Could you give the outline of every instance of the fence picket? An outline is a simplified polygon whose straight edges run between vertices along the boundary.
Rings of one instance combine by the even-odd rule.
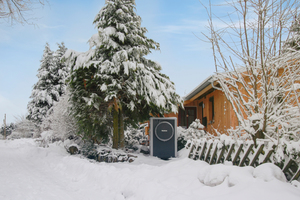
[[[199,159],[202,160],[203,160],[205,154],[204,154],[206,149],[207,143],[205,140],[203,143],[203,147],[199,156]]]
[[[239,156],[242,151],[244,145],[242,144],[240,144],[237,151],[236,151],[233,159],[232,162],[234,165],[238,165],[239,163],[239,159],[238,161],[239,157]]]
[[[255,144],[250,144],[247,149],[242,159],[241,160],[240,164],[238,165],[240,166],[244,166],[244,163],[249,164],[250,161],[248,157],[254,145]]]
[[[242,144],[238,145],[234,143],[227,145],[223,145],[220,149],[219,146],[220,143],[221,142],[203,139],[196,144],[190,145],[190,151],[188,157],[192,159],[199,159],[204,161],[210,164],[224,163],[226,161],[232,161],[233,165],[244,166],[251,166],[255,167],[261,164],[269,162],[274,163],[273,159],[270,157],[273,155],[275,147],[273,143],[266,141],[258,141],[258,146],[255,148],[253,143],[248,143],[248,145]],[[284,163],[276,163],[282,170],[285,175],[289,181],[296,180],[300,179],[300,168],[297,162],[299,162],[287,156]],[[273,145],[272,147],[269,145]]]
[[[224,145],[221,149],[221,150],[217,158],[216,163],[217,164],[221,162],[221,161],[224,162],[224,159],[222,161],[222,158],[224,158],[224,157],[225,147]]]
[[[294,175],[291,179],[290,181],[297,180],[299,178],[300,174],[300,168],[298,165],[298,169]]]
[[[194,159],[194,151],[196,147],[193,143],[193,145],[191,145],[189,155],[188,157]],[[196,152],[196,151],[195,150],[195,152]]]
[[[213,152],[209,162],[210,166],[212,164],[214,164],[214,159],[216,162],[217,158],[215,158],[218,150],[218,148],[217,144],[214,145],[215,149],[214,147]]]
[[[274,153],[274,149],[269,149],[269,150],[266,155],[266,156],[263,161],[262,164],[264,163],[271,162],[272,162],[270,158],[273,153]]]
[[[206,160],[208,160],[211,148],[212,148],[213,143],[211,142],[210,142],[205,155],[204,161],[209,162]]]
[[[234,151],[235,145],[236,144],[232,144],[231,143],[230,148],[226,156],[225,160],[227,161],[231,161],[231,158],[230,160],[232,152]]]
[[[258,149],[255,153],[254,151],[254,156],[252,160],[250,162],[250,166],[253,166],[254,167],[260,164],[259,162],[255,162],[258,160],[259,156],[261,153],[264,147],[264,144],[258,144],[260,145],[256,148],[254,149]]]

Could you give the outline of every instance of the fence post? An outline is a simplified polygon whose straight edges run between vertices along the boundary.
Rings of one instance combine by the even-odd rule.
[[[4,121],[3,119],[4,127],[4,138],[6,141],[6,114],[4,114]]]

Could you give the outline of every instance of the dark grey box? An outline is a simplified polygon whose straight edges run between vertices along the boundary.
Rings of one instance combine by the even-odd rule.
[[[167,159],[171,157],[177,157],[177,118],[175,117],[170,117],[168,118],[150,118],[150,153],[152,156],[156,156],[162,159]]]

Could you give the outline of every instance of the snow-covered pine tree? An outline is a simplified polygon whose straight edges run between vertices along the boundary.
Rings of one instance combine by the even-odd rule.
[[[46,43],[40,67],[38,70],[37,78],[38,76],[38,81],[33,87],[32,93],[30,97],[32,100],[28,104],[28,113],[27,119],[28,119],[34,122],[38,125],[40,125],[46,116],[48,112],[53,105],[54,101],[58,101],[60,96],[65,92],[65,77],[67,72],[66,70],[66,66],[60,62],[61,56],[65,53],[66,49],[63,44],[59,45],[59,49],[57,50],[55,54],[51,50],[48,43]]]
[[[170,81],[168,77],[160,72],[161,68],[159,64],[144,57],[149,54],[153,50],[159,50],[159,44],[145,36],[148,29],[141,27],[141,19],[135,12],[135,0],[107,0],[104,6],[97,15],[94,22],[98,30],[97,34],[93,35],[89,41],[90,46],[90,50],[84,53],[80,53],[73,51],[67,51],[66,55],[71,65],[71,77],[70,84],[72,91],[72,98],[74,113],[82,129],[87,134],[96,135],[95,127],[99,127],[104,124],[109,123],[113,117],[113,148],[124,148],[124,124],[136,124],[137,122],[149,119],[150,114],[162,116],[165,112],[177,112],[178,105],[181,105],[181,98],[176,94],[174,84]]]
[[[65,63],[63,59],[62,59],[64,54],[66,53],[67,49],[64,44],[64,42],[60,43],[62,44],[57,43],[58,47],[58,48],[53,55],[53,59],[54,65],[53,72],[55,75],[53,82],[53,85],[55,85],[58,92],[59,92],[59,96],[62,96],[66,91],[66,86],[67,86],[66,82],[66,78],[67,78],[69,74],[69,70]]]
[[[289,38],[285,41],[284,48],[286,50],[294,50],[299,51],[300,49],[300,15],[298,15],[293,22],[290,28],[290,33]]]

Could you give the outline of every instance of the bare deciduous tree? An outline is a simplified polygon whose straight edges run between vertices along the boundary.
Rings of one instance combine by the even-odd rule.
[[[17,23],[28,23],[28,18],[25,16],[29,14],[29,12],[36,8],[37,5],[41,5],[44,6],[47,0],[0,0],[0,19],[2,19],[6,20],[10,23],[12,24]]]
[[[225,17],[219,17],[213,14],[211,4],[205,7],[209,16],[209,26],[210,35],[205,35],[212,44],[216,71],[215,80],[218,84],[215,88],[223,91],[230,103],[238,119],[239,125],[236,130],[240,133],[247,133],[251,136],[255,143],[257,138],[262,138],[267,137],[275,141],[279,144],[279,139],[285,137],[297,137],[299,140],[299,131],[300,113],[298,108],[299,102],[297,97],[299,91],[297,86],[300,82],[299,72],[300,60],[300,51],[283,51],[282,44],[287,37],[290,27],[299,7],[298,0],[236,0],[234,1],[228,1],[226,5],[232,7],[232,12]],[[220,21],[226,28],[216,28],[216,21]]]

